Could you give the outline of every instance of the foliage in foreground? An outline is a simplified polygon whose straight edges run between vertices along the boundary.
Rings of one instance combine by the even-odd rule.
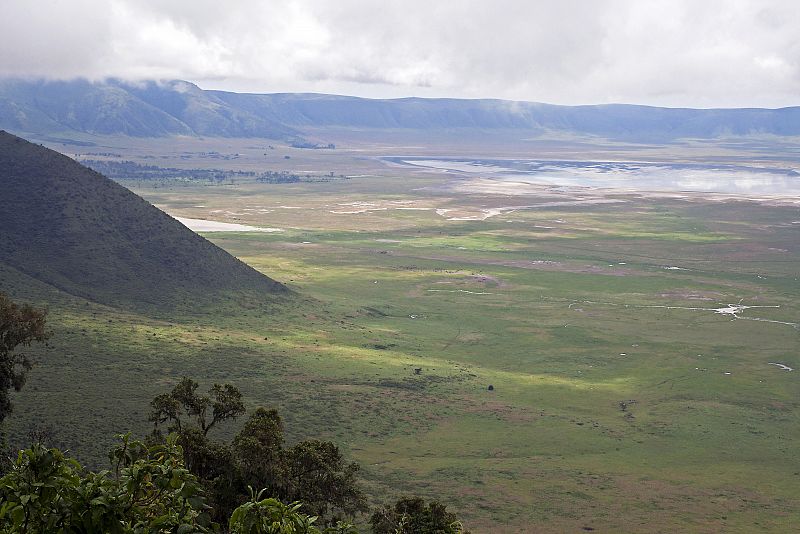
[[[419,533],[434,534],[467,534],[462,525],[454,514],[446,510],[446,506],[434,500],[426,505],[423,499],[419,497],[406,497],[399,500],[392,506],[384,506],[376,510],[371,517],[371,523],[374,534],[415,534]]]
[[[267,494],[285,502],[301,502],[302,512],[318,517],[323,525],[334,525],[345,517],[352,518],[355,514],[366,510],[366,499],[357,480],[358,464],[346,462],[335,444],[328,441],[306,440],[289,447],[284,444],[283,423],[277,411],[259,408],[253,412],[231,443],[213,442],[207,435],[216,424],[233,419],[245,413],[239,390],[230,384],[212,386],[208,395],[198,394],[198,383],[184,377],[171,391],[153,398],[150,419],[155,424],[155,436],[159,437],[159,425],[167,425],[167,430],[177,434],[184,453],[185,465],[205,486],[214,509],[212,517],[221,523],[240,505],[249,497],[249,487],[264,488]]]
[[[230,518],[229,525],[231,534],[358,534],[356,529],[352,525],[340,522],[321,531],[312,524],[318,519],[300,513],[301,503],[297,502],[287,505],[274,498],[260,499],[264,490],[255,495],[251,487],[251,500],[235,509]]]
[[[175,435],[168,436],[165,445],[147,446],[124,435],[120,446],[111,453],[114,471],[86,472],[76,460],[67,457],[57,449],[49,449],[39,444],[20,452],[10,472],[0,479],[0,531],[6,534],[35,534],[95,532],[107,534],[193,533],[220,532],[220,525],[211,522],[201,483],[182,464],[183,453]],[[230,532],[237,534],[358,534],[352,526],[341,522],[322,531],[314,526],[316,519],[300,512],[301,503],[285,504],[274,498],[263,499],[251,491],[251,500],[235,509],[227,522]]]
[[[210,442],[207,434],[218,424],[246,413],[240,390],[229,384],[212,386],[208,395],[197,394],[198,384],[185,377],[171,392],[153,398],[150,420],[154,423],[154,439],[150,446],[130,439],[130,434],[122,436],[122,443],[109,455],[114,469],[97,472],[85,471],[78,462],[54,448],[48,449],[40,442],[18,453],[15,461],[0,465],[0,532],[26,534],[100,532],[114,534],[220,532],[219,522],[226,524],[233,534],[357,534],[353,526],[340,520],[366,510],[366,499],[356,478],[359,465],[345,462],[337,446],[331,442],[310,439],[285,448],[282,421],[276,410],[257,409],[230,444]],[[25,355],[14,352],[19,347],[46,340],[45,311],[16,304],[0,291],[0,424],[11,409],[9,389],[21,390],[31,363]],[[461,534],[461,524],[436,501],[426,507],[420,498],[410,498],[377,510],[371,518],[376,534]],[[164,438],[158,426],[167,423],[170,434]],[[328,527],[321,531],[313,524],[319,519]],[[256,495],[250,484],[265,488]],[[251,498],[245,503],[245,486]],[[273,497],[260,499],[264,491]]]
[[[200,483],[183,465],[182,452],[174,437],[167,439],[165,444],[147,447],[125,435],[121,445],[110,454],[115,463],[114,471],[87,472],[75,460],[67,457],[57,449],[48,449],[39,444],[20,452],[11,470],[0,481],[0,528],[2,532],[31,534],[84,532],[123,533],[179,532],[206,532],[211,526]]]

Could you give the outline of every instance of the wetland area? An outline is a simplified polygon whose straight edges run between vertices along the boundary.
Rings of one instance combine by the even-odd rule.
[[[692,163],[651,163],[616,161],[499,160],[417,159],[392,158],[388,161],[469,177],[490,178],[496,182],[497,186],[512,189],[519,184],[537,184],[563,188],[584,188],[649,192],[653,191],[674,192],[725,193],[744,195],[797,197],[800,193],[800,174],[795,167],[760,167],[740,165],[715,165]]]

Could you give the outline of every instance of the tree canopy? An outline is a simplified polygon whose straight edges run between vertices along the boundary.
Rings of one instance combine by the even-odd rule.
[[[434,500],[427,505],[421,497],[406,497],[400,499],[392,506],[387,505],[377,509],[371,516],[371,523],[374,534],[416,534],[420,533],[433,534],[467,534],[462,525],[454,514],[446,510],[446,506]]]
[[[337,445],[330,441],[306,440],[289,447],[285,446],[283,421],[276,410],[261,407],[254,410],[230,443],[214,441],[208,436],[211,429],[219,423],[234,419],[245,412],[241,391],[231,384],[214,384],[207,395],[198,394],[198,383],[184,376],[171,392],[156,396],[151,403],[150,421],[154,423],[154,438],[161,439],[160,425],[167,425],[168,431],[175,433],[183,451],[185,465],[204,485],[214,509],[213,518],[221,522],[249,497],[249,487],[262,488],[270,496],[285,502],[301,502],[300,508],[304,513],[318,517],[321,524],[329,526],[367,510],[366,499],[357,478],[359,464],[345,461]]]
[[[215,425],[226,420],[233,420],[246,412],[240,390],[229,384],[224,385],[214,384],[210,389],[208,395],[200,395],[196,392],[200,384],[184,376],[171,392],[159,395],[153,399],[151,403],[152,411],[150,415],[150,420],[158,430],[158,424],[169,423],[168,431],[181,433],[185,425],[181,417],[184,413],[190,418],[194,418],[194,426],[206,436]],[[207,413],[211,407],[211,414]]]
[[[61,534],[84,533],[123,534],[182,534],[220,532],[223,526],[211,521],[201,483],[183,466],[182,451],[173,433],[163,444],[149,446],[130,439],[130,435],[121,436],[122,442],[110,455],[114,468],[110,471],[93,472],[84,470],[77,461],[66,456],[57,449],[48,449],[38,444],[20,452],[10,472],[0,479],[0,532],[11,534]],[[224,525],[233,534],[357,534],[353,526],[342,522],[320,531],[314,524],[318,518],[300,512],[301,503],[286,504],[274,498],[263,498],[251,490],[251,498],[233,511]]]
[[[173,436],[162,445],[147,447],[125,435],[121,445],[111,455],[116,464],[114,471],[89,472],[84,470],[76,460],[66,457],[61,451],[37,445],[20,452],[11,470],[0,481],[0,528],[2,532],[28,534],[91,532],[122,534],[166,532],[207,532],[211,522],[198,480],[183,466],[182,453]]]
[[[32,363],[28,356],[16,351],[20,346],[25,347],[34,342],[42,342],[46,340],[48,335],[45,329],[46,310],[37,309],[27,304],[20,305],[14,302],[4,293],[0,292],[0,424],[12,410],[10,394],[11,389],[18,392],[23,386],[27,377],[27,372],[32,368]]]
[[[201,481],[183,465],[183,453],[176,434],[169,435],[163,444],[149,445],[133,440],[128,433],[109,455],[113,469],[96,472],[89,471],[57,449],[49,449],[39,444],[19,452],[11,470],[0,479],[0,532],[11,534],[63,534],[101,532],[105,534],[172,534],[206,533],[226,531],[232,534],[358,534],[353,524],[340,521],[317,527],[318,517],[305,513],[301,501],[287,503],[273,496],[262,498],[267,489],[256,492],[248,486],[249,498],[238,506],[221,523],[214,523]],[[371,522],[374,534],[464,534],[461,525],[445,506],[435,501],[427,505],[420,497],[403,498],[393,506],[384,506],[373,514]]]
[[[150,417],[156,428],[148,443],[132,440],[129,434],[121,436],[121,444],[110,453],[111,469],[97,472],[86,471],[80,464],[57,449],[49,449],[40,443],[20,452],[9,471],[0,480],[0,532],[12,534],[99,532],[118,534],[229,532],[239,534],[358,534],[349,520],[368,509],[358,478],[359,464],[347,461],[333,442],[311,439],[286,447],[283,422],[276,409],[256,408],[230,443],[214,442],[208,437],[213,426],[245,414],[241,393],[235,386],[214,384],[207,395],[198,394],[198,383],[184,377],[171,392],[154,397]],[[464,532],[456,517],[437,501],[427,504],[417,496],[377,509],[370,518],[375,534],[460,534]],[[165,437],[158,426],[167,424],[170,433]]]

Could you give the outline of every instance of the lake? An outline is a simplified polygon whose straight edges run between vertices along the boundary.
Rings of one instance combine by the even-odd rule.
[[[582,187],[644,191],[693,192],[725,193],[747,195],[800,196],[800,174],[794,168],[698,164],[591,161],[449,159],[385,158],[395,163],[429,169],[460,176],[488,178],[493,180],[548,185],[559,187]]]

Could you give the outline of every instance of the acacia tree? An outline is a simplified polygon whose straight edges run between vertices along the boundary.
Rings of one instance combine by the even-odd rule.
[[[234,420],[245,412],[241,391],[229,384],[214,384],[209,390],[208,395],[197,394],[198,383],[184,376],[171,392],[156,396],[151,403],[152,410],[149,419],[154,425],[153,436],[158,441],[164,438],[158,425],[166,425],[167,431],[176,433],[184,454],[185,466],[208,485],[213,480],[216,484],[223,483],[227,486],[234,485],[231,452],[228,446],[211,441],[208,437],[209,431],[218,424],[230,420]]]
[[[187,377],[183,377],[170,393],[162,394],[155,397],[151,403],[152,410],[150,418],[158,432],[158,425],[169,422],[168,432],[182,432],[186,423],[181,418],[184,412],[189,418],[193,418],[195,426],[205,437],[215,425],[226,420],[234,420],[245,412],[241,391],[230,384],[221,385],[215,383],[210,389],[208,395],[199,395],[197,391],[199,384]],[[208,411],[211,407],[211,420],[208,419]]]
[[[48,336],[45,327],[46,310],[37,309],[27,304],[20,305],[15,303],[4,293],[0,292],[0,424],[11,411],[12,407],[10,392],[12,388],[16,391],[20,391],[26,380],[28,371],[32,368],[32,363],[28,356],[15,351],[19,346],[25,347],[34,342],[44,342]]]

